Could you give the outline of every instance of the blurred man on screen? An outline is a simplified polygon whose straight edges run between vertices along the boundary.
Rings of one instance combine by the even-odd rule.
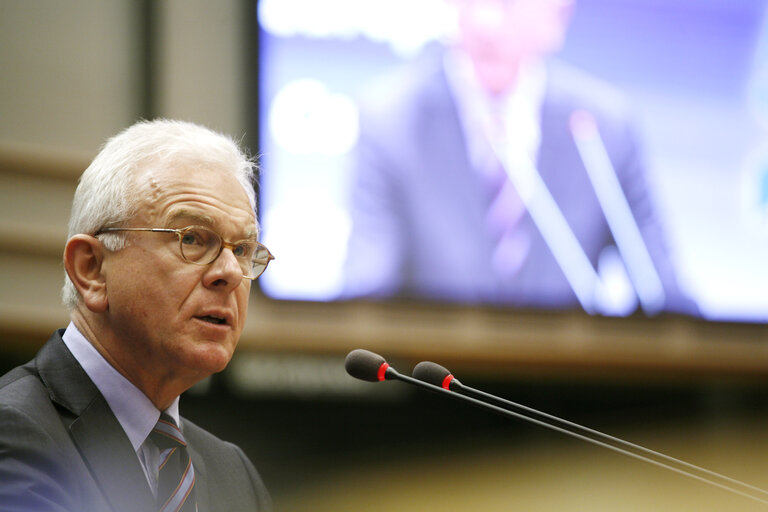
[[[643,164],[624,98],[610,86],[549,57],[562,46],[574,2],[566,0],[450,0],[458,28],[455,39],[437,51],[433,48],[403,70],[381,81],[361,101],[360,138],[355,153],[355,179],[352,192],[352,230],[345,269],[345,297],[412,297],[465,302],[506,304],[524,307],[567,308],[579,306],[578,273],[598,275],[607,282],[618,276],[626,282],[626,272],[614,246],[612,233],[573,136],[574,114],[584,113],[595,125],[633,219],[634,228],[658,278],[657,309],[692,312],[693,304],[680,292],[649,194]],[[504,140],[504,150],[530,161],[555,206],[532,212],[525,190],[508,178],[515,167],[500,157],[494,139]],[[597,297],[595,311],[623,315],[637,307],[637,299],[625,293],[618,305]],[[569,271],[570,259],[586,262],[574,271]],[[597,294],[587,278],[587,295]],[[554,248],[567,238],[574,243]],[[565,222],[549,222],[556,216]]]
[[[69,238],[64,249],[65,285],[63,298],[71,313],[70,326],[55,332],[33,360],[0,378],[0,511],[139,512],[174,510],[193,511],[270,511],[270,499],[258,473],[243,452],[233,444],[222,441],[179,415],[179,395],[205,377],[222,370],[230,360],[244,325],[251,282],[261,274],[272,257],[258,241],[253,189],[254,165],[230,138],[191,123],[162,120],[138,123],[110,139],[81,177],[73,202]]]

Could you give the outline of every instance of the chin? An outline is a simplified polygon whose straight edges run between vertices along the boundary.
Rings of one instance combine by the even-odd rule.
[[[188,362],[191,367],[197,368],[208,375],[219,372],[225,369],[232,357],[234,350],[234,344],[230,347],[217,342],[206,342],[197,346],[192,354],[188,354],[189,358]]]

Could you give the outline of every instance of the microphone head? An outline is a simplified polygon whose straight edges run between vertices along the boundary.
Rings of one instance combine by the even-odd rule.
[[[345,364],[345,368],[348,374],[358,379],[373,382],[378,382],[384,380],[386,371],[389,366],[385,359],[380,355],[364,349],[354,349],[346,357]]]
[[[424,361],[419,363],[415,366],[412,374],[414,378],[434,385],[449,389],[451,382],[458,382],[448,370],[439,364],[429,361]]]

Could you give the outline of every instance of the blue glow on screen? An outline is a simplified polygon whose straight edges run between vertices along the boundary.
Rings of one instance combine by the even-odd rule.
[[[653,196],[664,224],[681,287],[697,304],[704,319],[768,321],[768,31],[764,16],[766,0],[578,0],[560,58],[622,89],[636,110]],[[261,209],[264,241],[278,257],[260,282],[266,295],[277,299],[334,301],[341,291],[343,262],[351,226],[348,210],[350,179],[349,153],[358,136],[356,96],[380,75],[414,57],[426,45],[439,38],[449,24],[441,0],[406,1],[356,0],[317,2],[310,0],[263,0],[259,3],[260,39],[260,148],[262,168]]]

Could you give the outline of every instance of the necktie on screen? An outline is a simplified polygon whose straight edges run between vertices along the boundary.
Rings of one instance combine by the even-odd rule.
[[[484,184],[488,194],[489,201],[486,216],[486,226],[495,246],[493,251],[491,265],[500,277],[510,277],[517,273],[525,260],[530,246],[530,235],[520,223],[526,211],[523,201],[510,179],[497,151],[505,151],[509,142],[507,136],[501,108],[493,108],[490,113],[488,134],[491,145],[495,150],[490,152],[482,173]]]
[[[158,477],[158,488],[157,499],[160,512],[192,512],[196,510],[196,506],[194,492],[195,476],[187,448],[187,444],[180,430],[171,417],[163,413],[149,436],[160,450],[160,461]]]

